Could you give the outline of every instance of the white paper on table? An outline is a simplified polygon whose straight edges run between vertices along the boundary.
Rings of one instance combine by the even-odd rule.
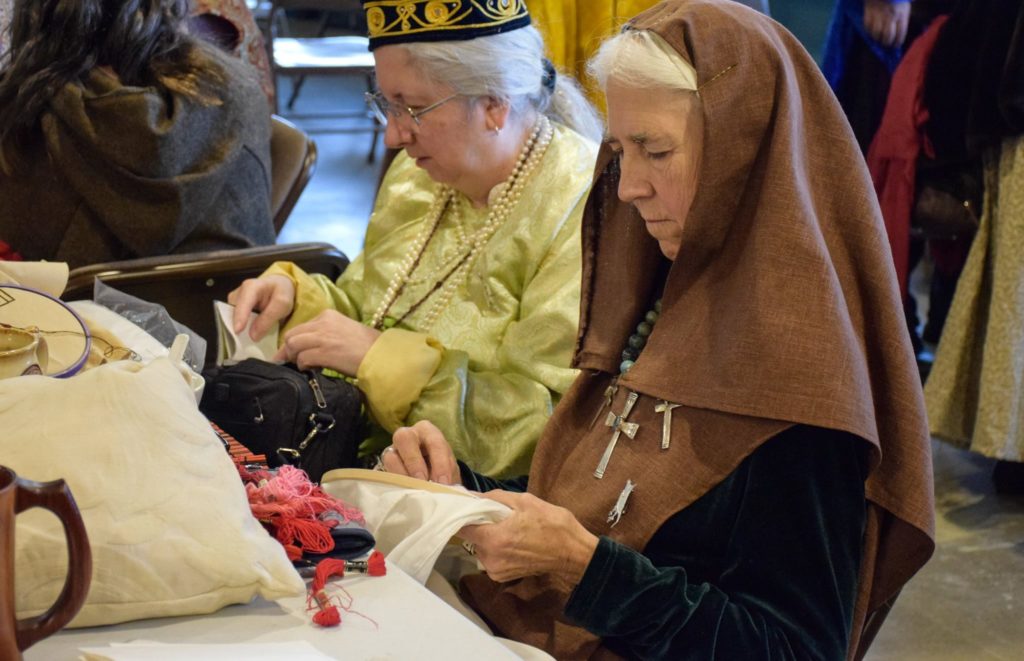
[[[269,362],[277,351],[278,339],[278,331],[277,327],[272,328],[265,336],[258,341],[254,341],[250,335],[250,329],[258,314],[251,313],[248,321],[242,331],[238,333],[234,332],[233,322],[234,306],[221,301],[213,301],[215,322],[217,327],[217,365],[232,364],[250,358],[258,358]]]
[[[138,641],[127,643],[114,643],[107,647],[84,647],[79,650],[84,661],[223,661],[227,659],[244,659],[248,661],[272,660],[305,661],[331,661],[331,657],[323,654],[306,641],[248,644],[169,644],[154,642]]]

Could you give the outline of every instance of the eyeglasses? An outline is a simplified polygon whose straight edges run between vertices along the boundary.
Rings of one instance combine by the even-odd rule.
[[[417,109],[401,104],[389,102],[380,92],[374,93],[366,92],[364,96],[367,104],[379,122],[386,125],[389,117],[401,122],[404,116],[408,116],[418,127],[421,122],[420,117],[461,95],[455,93],[423,108]]]

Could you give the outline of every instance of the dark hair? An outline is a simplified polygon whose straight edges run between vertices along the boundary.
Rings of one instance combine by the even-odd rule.
[[[8,53],[4,55],[7,66],[0,75],[0,164],[9,141],[34,127],[48,102],[66,84],[80,82],[96,66],[109,66],[125,85],[153,86],[203,102],[215,103],[216,99],[206,95],[210,85],[221,81],[224,73],[197,56],[198,44],[182,30],[182,26],[188,14],[188,0],[15,0]]]

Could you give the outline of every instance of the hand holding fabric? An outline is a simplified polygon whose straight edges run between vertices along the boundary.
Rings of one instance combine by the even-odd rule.
[[[865,0],[863,22],[868,35],[881,45],[888,48],[894,48],[902,45],[906,37],[910,13],[910,2],[906,0]]]
[[[485,493],[483,497],[502,503],[513,510],[513,515],[499,523],[467,526],[460,530],[458,535],[475,546],[475,553],[492,580],[506,582],[527,576],[546,574],[562,587],[570,591],[581,579],[598,545],[598,537],[587,531],[569,510],[553,505],[530,494],[496,490]]]
[[[295,363],[301,370],[311,367],[326,367],[354,377],[367,352],[382,333],[329,308],[307,322],[294,327],[285,334],[283,343],[273,359]]]
[[[451,447],[440,430],[429,421],[421,421],[410,427],[401,427],[394,432],[392,445],[385,449],[381,456],[381,461],[385,470],[392,473],[407,475],[420,479],[429,480],[442,484],[461,484],[461,473]]]
[[[228,294],[228,303],[234,305],[233,324],[236,333],[240,333],[245,327],[251,313],[255,311],[260,313],[251,326],[250,335],[252,339],[258,341],[274,326],[291,314],[295,301],[295,285],[288,277],[280,275],[269,275],[245,280],[240,286]]]

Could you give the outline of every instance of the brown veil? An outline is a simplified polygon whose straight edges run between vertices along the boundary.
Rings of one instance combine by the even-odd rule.
[[[679,253],[668,274],[661,317],[633,369],[620,382],[624,387],[694,408],[751,418],[750,435],[758,435],[764,418],[852,432],[873,445],[866,491],[870,505],[851,656],[862,654],[871,637],[859,642],[867,615],[884,612],[905,582],[925,563],[933,551],[934,524],[930,445],[919,378],[904,320],[891,254],[868,172],[845,117],[813,60],[792,35],[764,16],[732,2],[709,0],[669,0],[636,17],[626,28],[655,31],[695,67],[705,118],[704,152],[697,194],[687,220]],[[616,373],[622,347],[656,289],[658,250],[635,210],[616,199],[617,170],[607,151],[602,154],[584,225],[584,274],[580,332],[575,365],[584,369]],[[721,445],[694,450],[699,456],[731,452]]]

